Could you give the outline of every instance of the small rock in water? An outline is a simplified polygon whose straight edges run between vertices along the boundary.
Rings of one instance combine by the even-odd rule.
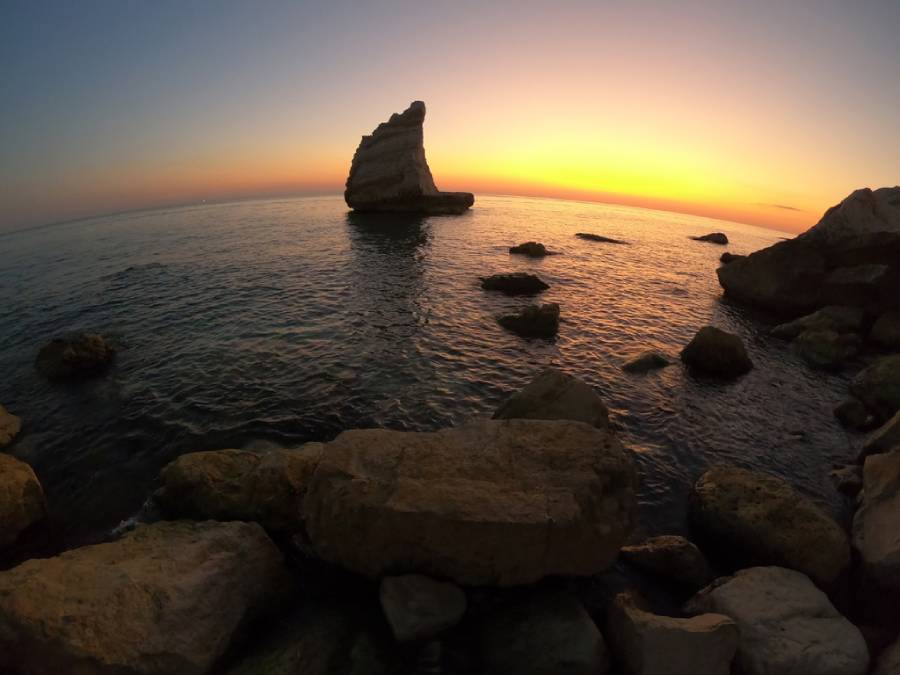
[[[525,337],[540,337],[549,338],[554,336],[558,333],[560,309],[557,303],[547,303],[539,306],[534,304],[527,306],[518,314],[499,316],[498,323],[509,330]]]
[[[727,265],[732,262],[742,259],[746,257],[745,255],[734,254],[729,252],[724,252],[720,257],[720,262]]]
[[[38,371],[49,379],[57,380],[70,379],[83,379],[101,374],[110,364],[116,351],[102,336],[93,334],[82,334],[76,336],[55,339],[41,349],[37,356],[35,365]]]
[[[410,574],[408,575],[383,577],[380,587],[380,597],[382,608],[395,637],[400,642],[431,638],[456,625],[465,613],[467,604],[465,593],[454,584],[436,581],[424,575]]]
[[[844,401],[834,408],[833,413],[842,426],[852,429],[860,430],[868,427],[871,423],[872,419],[865,407],[859,400],[851,397]]]
[[[705,326],[699,330],[692,340],[681,352],[681,359],[691,370],[703,374],[732,379],[752,370],[753,365],[740,338],[736,335],[728,333],[712,326]]]
[[[541,372],[523,389],[509,397],[494,413],[493,419],[563,419],[584,422],[593,426],[604,429],[608,427],[608,410],[600,397],[591,386],[579,379],[553,368],[548,368]]]
[[[10,413],[0,404],[0,449],[11,443],[21,429],[21,418]]]
[[[629,242],[606,237],[591,233],[576,233],[575,236],[584,240],[603,243],[618,244],[628,244]]]
[[[631,373],[645,373],[654,370],[660,369],[671,365],[670,361],[659,353],[652,351],[646,351],[627,361],[622,367],[623,371]]]
[[[706,585],[710,580],[710,567],[704,555],[694,544],[682,536],[664,535],[648,539],[638,545],[626,546],[622,548],[620,554],[622,558],[635,566],[658,576],[695,589]]]
[[[726,234],[719,232],[698,236],[691,237],[692,240],[712,243],[720,245],[727,245],[729,241]]]
[[[500,291],[508,295],[533,295],[549,288],[549,285],[535,275],[526,273],[516,272],[518,273],[497,274],[481,278],[481,285],[483,289]]]
[[[529,257],[543,257],[551,254],[542,243],[530,241],[509,248],[509,253],[525,255]]]

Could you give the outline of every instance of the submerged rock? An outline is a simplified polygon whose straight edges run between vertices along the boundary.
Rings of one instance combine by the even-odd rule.
[[[605,430],[608,426],[608,410],[602,400],[593,388],[581,380],[556,369],[547,368],[536,376],[526,387],[509,397],[494,413],[493,419],[526,419],[567,420],[580,421]]]
[[[257,524],[244,523],[199,523],[183,521],[141,525],[118,541],[71,550],[53,558],[31,560],[0,574],[0,668],[5,672],[50,673],[130,673],[152,675],[163,673],[206,674],[227,648],[236,629],[251,616],[277,602],[290,585],[280,552]]]
[[[723,614],[708,613],[688,618],[675,618],[653,614],[640,608],[631,594],[621,593],[615,597],[608,613],[606,636],[613,654],[624,665],[627,675],[729,675],[739,640],[738,628],[732,620]]]
[[[551,254],[542,243],[531,241],[529,241],[509,248],[509,254],[516,254],[525,255],[529,257],[543,257]]]
[[[576,233],[576,237],[584,240],[602,243],[619,244],[628,244],[629,242],[606,237],[600,235],[589,233]]]
[[[770,332],[772,336],[783,339],[792,340],[807,331],[832,331],[838,333],[857,333],[861,328],[865,314],[859,308],[846,306],[832,305],[823,308],[813,313],[775,327]]]
[[[462,618],[466,610],[467,602],[465,593],[454,584],[437,581],[422,575],[410,574],[399,576],[390,576],[382,579],[380,587],[380,601],[386,618],[397,641],[402,642],[431,638],[456,625]]]
[[[842,527],[808,498],[795,491],[786,481],[776,477],[735,467],[716,467],[705,472],[694,485],[690,498],[690,516],[692,524],[704,539],[717,547],[730,558],[739,558],[743,564],[770,564],[784,566],[803,572],[825,586],[833,583],[850,563],[850,551],[848,539]]]
[[[737,572],[734,576],[720,579],[702,591],[687,604],[686,610],[692,613],[715,612],[728,616],[736,623],[740,632],[740,640],[735,664],[737,671],[745,675],[863,675],[868,671],[869,655],[865,640],[857,628],[837,612],[826,596],[802,573],[779,567],[755,567]]]
[[[890,310],[880,315],[873,325],[869,337],[872,342],[883,348],[893,350],[900,350],[900,311],[894,310]]]
[[[500,291],[508,295],[534,295],[549,288],[549,285],[533,274],[518,272],[517,273],[497,274],[481,278],[481,287],[486,290]]]
[[[312,548],[321,557],[372,579],[389,574],[420,573],[469,585],[514,585],[531,583],[549,575],[593,575],[611,566],[634,523],[635,475],[632,461],[611,432],[572,421],[486,420],[431,433],[400,432],[377,429],[346,431],[326,445],[304,500],[305,526]]]
[[[731,379],[739,376],[752,369],[753,365],[740,338],[736,335],[728,333],[712,326],[705,326],[699,330],[692,340],[681,352],[681,359],[691,370],[703,374]]]
[[[747,256],[743,255],[735,254],[728,252],[724,252],[720,257],[720,262],[726,265],[737,260],[743,259]]]
[[[900,597],[900,525],[900,446],[891,452],[869,456],[865,461],[863,472],[863,490],[859,507],[853,519],[853,544],[860,554],[865,585],[878,593],[889,592],[895,597]]]
[[[795,339],[792,345],[793,350],[807,363],[811,366],[825,370],[838,370],[849,360],[856,356],[860,350],[861,341],[858,335],[850,334],[840,334],[831,330],[819,330],[811,329],[803,332]]]
[[[440,192],[436,187],[426,161],[423,142],[423,126],[426,110],[423,101],[413,101],[404,113],[391,115],[389,121],[379,125],[371,135],[363,136],[353,158],[344,194],[347,205],[356,211],[386,211],[419,212],[434,214],[460,214],[474,204],[474,195],[464,192]]]
[[[9,445],[18,434],[21,429],[21,418],[10,413],[0,404],[0,449]]]
[[[631,373],[644,373],[669,366],[671,363],[667,358],[656,352],[652,351],[646,351],[628,360],[622,367],[623,371]]]
[[[718,245],[727,245],[729,241],[726,234],[719,232],[698,236],[691,237],[692,240],[717,244]]]
[[[549,338],[558,334],[560,310],[559,305],[555,303],[546,303],[539,306],[535,304],[528,305],[518,314],[504,315],[498,318],[498,323],[503,327],[525,337],[540,337]]]
[[[858,374],[851,383],[851,391],[860,400],[874,413],[879,420],[885,420],[893,416],[900,408],[900,355],[893,355],[880,358]]]
[[[46,504],[43,490],[40,483],[29,465],[8,454],[0,453],[0,549],[13,544],[24,530],[46,517]]]
[[[900,447],[900,410],[894,416],[873,432],[866,440],[860,454],[860,460],[863,462],[866,456],[887,452],[897,447]]]
[[[693,543],[681,536],[663,535],[648,539],[638,545],[622,547],[620,554],[623,559],[639,568],[663,578],[695,589],[707,585],[710,580],[710,567],[704,555]]]
[[[115,354],[115,350],[102,336],[93,334],[84,334],[65,338],[56,338],[42,348],[38,354],[35,365],[38,371],[46,377],[53,380],[74,379],[82,379],[98,375],[108,368]]]
[[[310,443],[297,450],[276,450],[261,453],[239,450],[204,451],[182,455],[164,468],[160,475],[162,486],[153,497],[166,517],[224,521],[237,520],[258,522],[269,531],[294,531],[301,528],[303,497],[324,446],[317,443]]]
[[[561,593],[542,593],[495,612],[483,621],[479,642],[484,673],[519,675],[604,675],[609,672],[609,654],[602,635],[580,603],[574,597]]]

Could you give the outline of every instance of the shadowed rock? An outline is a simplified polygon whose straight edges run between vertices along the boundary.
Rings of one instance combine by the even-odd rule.
[[[576,237],[584,240],[602,243],[619,244],[628,244],[629,242],[606,237],[591,233],[576,233]]]
[[[530,257],[544,257],[552,254],[542,243],[530,241],[509,248],[509,253],[523,255]]]
[[[602,429],[608,428],[608,412],[607,408],[597,393],[591,386],[579,379],[553,368],[548,368],[540,373],[525,387],[508,398],[494,413],[493,419],[564,419],[583,422]]]
[[[10,455],[0,453],[0,549],[15,542],[21,533],[46,515],[46,505],[42,487],[30,466]]]
[[[869,338],[874,343],[880,347],[892,350],[900,350],[900,311],[894,310],[890,310],[880,315],[872,327]]]
[[[839,370],[844,363],[858,354],[861,344],[860,336],[851,333],[841,334],[831,330],[813,330],[804,331],[792,343],[793,350],[811,366],[825,370]]]
[[[498,318],[498,323],[505,328],[524,337],[538,337],[549,338],[554,336],[558,333],[560,310],[559,305],[555,303],[547,303],[539,306],[535,304],[528,305],[518,314],[505,315]]]
[[[843,334],[858,332],[862,325],[864,317],[863,311],[855,307],[834,305],[825,307],[815,312],[792,321],[775,326],[769,333],[773,336],[781,339],[792,340],[805,331],[814,330],[822,331],[827,330]]]
[[[388,122],[380,124],[371,135],[364,136],[353,158],[349,175],[346,183],[345,202],[356,211],[418,212],[432,214],[460,214],[474,204],[474,195],[463,192],[440,192],[436,187],[426,161],[423,143],[423,123],[425,116],[425,103],[415,100],[404,113],[392,115]]]
[[[729,241],[726,234],[719,232],[698,236],[691,237],[692,240],[711,243],[719,245],[727,245]]]
[[[652,351],[646,351],[627,361],[622,367],[623,371],[631,373],[645,373],[654,370],[664,368],[672,364],[670,361],[659,353]]]
[[[865,457],[890,451],[896,447],[900,447],[900,410],[897,413],[869,436],[866,440],[864,444],[859,457],[860,461],[864,461]]]
[[[21,429],[21,418],[10,413],[0,404],[0,449],[11,443]]]
[[[499,291],[509,295],[533,295],[549,288],[548,284],[535,275],[521,272],[497,274],[481,278],[481,286],[484,290]]]
[[[467,602],[465,593],[454,584],[437,581],[423,575],[412,574],[386,577],[380,583],[380,599],[382,608],[396,640],[402,642],[431,638],[454,626],[459,622],[466,610]]]
[[[729,379],[735,378],[751,370],[753,365],[740,338],[736,335],[728,333],[712,326],[705,326],[699,330],[692,340],[681,352],[681,359],[692,372]]]
[[[900,408],[900,355],[892,355],[880,358],[859,373],[851,383],[851,390],[854,395],[865,404],[867,408],[875,414],[879,421],[886,420],[894,415]]]
[[[834,415],[843,427],[859,430],[869,428],[873,421],[873,419],[862,402],[855,398],[851,397],[836,406],[833,411]]]
[[[42,348],[38,354],[35,365],[38,371],[49,379],[57,380],[72,379],[83,379],[99,375],[108,368],[116,351],[101,335],[83,334],[64,338],[56,338]]]
[[[623,547],[621,551],[622,558],[637,567],[658,576],[695,589],[705,586],[710,580],[710,569],[706,558],[696,546],[684,537],[672,535],[664,535],[651,538],[637,545]]]
[[[747,256],[743,255],[735,254],[728,252],[724,252],[720,257],[720,262],[724,264],[728,264],[737,260],[743,259]]]
[[[853,519],[853,546],[861,555],[864,582],[871,592],[890,594],[893,598],[900,598],[900,538],[897,534],[900,530],[900,446],[890,452],[866,457],[863,473],[863,488],[859,507]]]

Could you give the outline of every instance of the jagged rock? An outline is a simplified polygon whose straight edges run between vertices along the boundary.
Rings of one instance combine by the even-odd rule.
[[[525,600],[511,607],[504,608],[485,619],[481,628],[480,641],[483,672],[495,674],[536,675],[606,675],[609,671],[609,654],[602,635],[580,603],[570,595],[559,593],[543,593]]]
[[[864,317],[862,310],[855,307],[832,305],[823,308],[811,314],[802,317],[790,322],[778,325],[771,330],[771,335],[780,339],[792,340],[807,331],[831,331],[842,334],[858,332],[861,328]]]
[[[115,349],[100,335],[82,334],[65,338],[56,338],[42,348],[38,354],[35,365],[38,371],[51,380],[82,379],[99,375],[108,368],[115,354]]]
[[[0,549],[13,544],[24,530],[44,518],[46,514],[46,506],[44,494],[41,485],[30,466],[10,455],[0,453]]]
[[[628,360],[622,367],[625,372],[634,373],[645,373],[654,370],[660,369],[671,365],[670,361],[659,353],[651,351],[646,351]]]
[[[517,273],[497,274],[481,278],[481,287],[486,290],[500,291],[508,295],[533,295],[549,288],[549,285],[533,274],[517,272]]]
[[[719,232],[698,236],[691,237],[692,240],[717,244],[718,245],[727,245],[729,241],[726,234]]]
[[[860,552],[865,585],[879,592],[889,592],[896,596],[900,591],[900,447],[890,452],[866,457],[863,473],[863,490],[859,507],[853,519],[853,546]]]
[[[225,651],[235,630],[251,616],[277,602],[290,584],[280,553],[259,525],[247,523],[200,523],[181,521],[141,525],[118,541],[71,550],[53,558],[30,560],[0,575],[0,671],[25,673],[206,674]]]
[[[772,564],[788,567],[805,573],[822,585],[832,584],[847,567],[850,561],[850,550],[847,536],[842,527],[808,498],[795,491],[786,481],[776,477],[735,467],[716,467],[705,472],[694,485],[690,499],[690,515],[692,524],[704,539],[715,545],[730,557],[740,559],[743,564]]]
[[[836,406],[833,412],[838,421],[845,427],[858,430],[867,428],[871,424],[872,419],[865,406],[857,399],[851,397]]]
[[[584,240],[602,243],[619,244],[628,244],[629,242],[606,237],[600,235],[589,233],[576,233],[576,237]]]
[[[729,252],[724,252],[720,257],[720,262],[727,265],[732,262],[746,258],[746,255],[733,254]]]
[[[796,238],[778,243],[717,270],[720,283],[730,298],[777,312],[800,314],[830,304],[850,304],[861,307],[871,313],[899,307],[900,271],[896,262],[900,259],[900,187],[856,190],[842,202],[828,210],[816,226]]]
[[[736,623],[740,632],[740,641],[735,662],[736,671],[746,675],[863,675],[868,671],[869,657],[865,640],[857,628],[837,612],[828,599],[807,577],[796,571],[778,567],[756,567],[738,571],[734,576],[720,579],[702,591],[687,604],[686,609],[689,613],[716,612],[728,616]]]
[[[547,303],[539,305],[531,304],[526,307],[517,314],[504,315],[498,318],[498,323],[505,328],[524,337],[539,337],[550,338],[558,333],[560,309],[558,303]]]
[[[456,625],[462,618],[466,610],[467,602],[465,593],[454,584],[437,581],[422,575],[410,574],[398,576],[389,576],[382,579],[380,587],[380,599],[382,608],[397,641],[402,642],[431,638]]]
[[[556,369],[547,368],[536,376],[526,387],[509,397],[494,413],[493,419],[557,419],[579,421],[604,429],[608,427],[608,410],[602,400],[593,388],[581,380]]]
[[[344,195],[347,205],[358,211],[385,211],[418,212],[434,214],[460,214],[474,204],[474,195],[463,192],[440,192],[435,185],[425,157],[422,128],[426,110],[423,101],[413,101],[404,113],[391,115],[389,121],[379,125],[371,135],[363,136],[352,161]]]
[[[872,675],[900,675],[900,638],[881,653],[874,671]]]
[[[851,383],[851,391],[859,399],[874,413],[879,420],[886,420],[893,416],[900,408],[900,355],[892,355],[880,358],[858,374]]]
[[[611,650],[628,675],[729,675],[739,640],[738,629],[734,622],[723,614],[708,613],[689,618],[675,618],[653,614],[640,608],[629,593],[621,593],[615,597],[608,613],[606,636]]]
[[[325,446],[304,500],[305,527],[314,552],[324,559],[373,579],[389,574],[421,573],[467,585],[514,585],[530,583],[549,575],[592,575],[611,566],[634,523],[635,475],[632,461],[611,432],[573,421],[482,420],[459,427],[432,432],[400,432],[377,429],[346,431]]]
[[[543,257],[551,254],[542,243],[531,241],[529,241],[509,248],[509,254],[516,254],[525,255],[529,257]]]
[[[694,544],[682,536],[666,535],[650,538],[638,545],[622,547],[620,554],[623,559],[640,568],[658,576],[695,589],[706,585],[710,580],[710,568],[705,556]]]
[[[254,639],[249,649],[222,671],[226,675],[384,675],[389,671],[381,654],[387,648],[355,617],[353,609],[330,602],[326,604],[305,602],[298,609]]]
[[[728,333],[712,326],[705,326],[699,330],[692,340],[681,352],[681,359],[692,371],[707,375],[717,376],[729,379],[737,377],[752,369],[753,365],[740,338],[736,335]]]
[[[873,325],[868,338],[877,345],[886,349],[896,350],[900,350],[900,311],[894,310],[890,310],[880,315]]]
[[[21,429],[21,418],[10,413],[0,404],[0,449],[9,445]]]
[[[863,446],[859,457],[860,461],[864,461],[867,456],[887,452],[897,447],[900,447],[900,410],[894,416],[871,434],[866,440]]]
[[[832,470],[829,475],[833,480],[838,491],[850,497],[855,498],[862,489],[862,467],[858,465],[847,465]]]
[[[859,336],[851,333],[841,334],[831,330],[823,330],[811,329],[803,332],[792,343],[793,350],[807,363],[813,367],[825,370],[838,370],[849,360],[858,354],[861,343]]]
[[[294,531],[302,528],[302,505],[307,487],[322,451],[322,444],[310,443],[297,450],[276,450],[260,453],[233,449],[199,452],[182,455],[164,468],[160,475],[162,486],[154,496],[164,515],[170,518],[255,521],[270,531]]]

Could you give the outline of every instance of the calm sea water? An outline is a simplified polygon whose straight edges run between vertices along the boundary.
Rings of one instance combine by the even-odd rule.
[[[159,468],[181,453],[205,449],[286,445],[331,438],[347,428],[380,426],[406,430],[431,430],[487,414],[543,367],[554,364],[600,390],[625,443],[636,455],[641,478],[642,528],[650,534],[685,530],[685,496],[692,481],[710,463],[729,462],[782,475],[839,515],[843,505],[826,475],[833,464],[853,457],[853,443],[835,422],[830,411],[846,390],[845,379],[808,370],[781,342],[768,338],[766,322],[722,301],[715,273],[722,247],[689,240],[687,236],[722,230],[732,239],[731,252],[747,253],[776,241],[782,233],[709,219],[617,206],[525,198],[479,197],[472,211],[460,217],[366,217],[350,214],[339,196],[218,204],[112,216],[0,236],[0,402],[25,420],[22,436],[11,451],[33,465],[45,487],[57,526],[70,540],[102,532],[137,511],[152,490]],[[645,376],[624,374],[619,368],[629,355],[652,347],[675,357],[700,326],[710,323],[742,335],[757,366],[748,376],[729,384],[693,379],[678,365]],[[113,338],[120,348],[114,368],[102,379],[75,385],[48,384],[32,367],[37,350],[53,336],[72,331],[95,331]],[[563,321],[556,340],[526,340],[501,330],[494,317],[530,302],[480,290],[478,276],[503,271],[534,271],[552,286],[539,300],[560,303]],[[536,238],[561,254],[536,261],[507,254],[508,245]],[[582,230],[631,241],[627,246],[591,243],[573,237]]]

